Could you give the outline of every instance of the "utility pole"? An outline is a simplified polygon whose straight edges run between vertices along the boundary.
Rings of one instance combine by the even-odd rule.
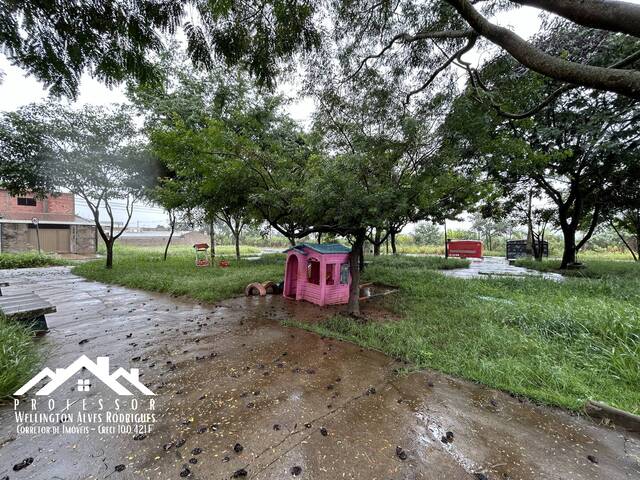
[[[448,259],[448,238],[447,234],[446,217],[444,220],[444,238],[445,246],[444,244],[445,250],[445,258]]]
[[[32,218],[32,223],[34,224],[36,231],[37,241],[38,255],[42,254],[41,253],[41,248],[39,232],[39,220],[36,216]]]

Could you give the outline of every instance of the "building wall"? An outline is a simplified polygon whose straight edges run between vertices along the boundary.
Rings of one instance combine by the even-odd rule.
[[[71,225],[71,252],[78,254],[94,254],[97,250],[96,228],[94,226],[84,225]]]
[[[21,206],[17,204],[17,197],[12,197],[6,190],[0,190],[0,215],[5,213],[8,217],[12,213],[28,213],[32,214],[47,213],[67,214],[71,215],[75,215],[75,204],[74,195],[67,193],[63,193],[56,196],[49,196],[44,199],[36,199],[36,206]],[[35,195],[29,194],[24,197],[32,197]]]
[[[28,226],[27,224],[13,223],[4,223],[0,225],[0,245],[2,253],[14,253],[34,249],[38,246],[33,246],[29,243]]]
[[[14,253],[33,250],[37,250],[37,240],[35,240],[34,230],[29,228],[29,224],[25,223],[2,223],[0,226],[0,252],[5,253]],[[81,254],[92,254],[96,253],[96,230],[94,226],[86,225],[71,225],[70,230],[70,243],[66,249],[67,252]],[[41,240],[44,245],[44,236],[52,234],[53,230],[45,230],[41,229]]]

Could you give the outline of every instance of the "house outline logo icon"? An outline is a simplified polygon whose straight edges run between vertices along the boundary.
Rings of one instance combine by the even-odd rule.
[[[13,394],[17,396],[24,395],[43,380],[49,377],[50,381],[46,385],[36,392],[37,396],[49,395],[79,372],[84,368],[104,384],[113,390],[116,394],[124,396],[133,396],[132,392],[120,383],[120,379],[124,379],[141,393],[145,395],[156,395],[139,381],[139,368],[133,368],[129,371],[119,368],[110,375],[109,370],[109,357],[97,357],[96,363],[89,359],[86,355],[82,355],[66,368],[57,368],[54,373],[48,366],[43,369],[28,382]],[[90,387],[88,380],[82,379],[82,384],[79,380],[77,385],[83,385],[77,390],[85,392],[89,391]]]

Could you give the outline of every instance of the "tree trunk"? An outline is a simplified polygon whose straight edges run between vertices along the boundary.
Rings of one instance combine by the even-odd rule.
[[[364,239],[360,247],[359,258],[359,271],[362,272],[363,272],[365,268],[364,257]]]
[[[109,239],[111,240],[105,241],[106,251],[107,255],[106,256],[106,268],[110,270],[113,266],[113,243],[114,243],[113,239]]]
[[[560,268],[565,269],[571,264],[576,263],[576,256],[575,237],[576,231],[571,225],[567,225],[562,228],[563,234],[564,244],[564,248],[562,260]]]
[[[235,246],[236,258],[239,262],[240,258],[240,232],[236,233],[238,234],[234,233]]]
[[[289,242],[292,247],[296,245],[296,238],[294,237],[288,237]]]
[[[445,255],[445,259],[448,259],[449,255],[448,246],[448,236],[446,222],[446,218],[444,221],[444,243]]]
[[[215,231],[214,222],[212,219],[209,226],[210,246],[210,255],[212,263],[213,263],[213,259],[215,258]]]
[[[395,255],[397,255],[396,241],[396,232],[394,231],[393,230],[390,234],[390,238],[392,254]]]
[[[318,232],[317,235],[317,243],[320,244],[322,239],[322,232]]]
[[[380,242],[381,236],[380,230],[376,227],[376,231],[373,244],[373,255],[375,256],[379,256],[380,254],[381,240]]]
[[[175,228],[175,219],[171,219],[170,222],[171,227],[170,234],[167,241],[164,252],[164,261],[168,260],[167,259],[168,251],[170,244],[171,243]]]
[[[610,221],[610,224],[613,229],[623,243],[632,255],[634,261],[638,261],[640,258],[639,256],[636,256],[636,254],[634,250],[630,244],[626,240],[619,230],[616,227],[613,221]],[[637,242],[637,237],[636,240]]]
[[[360,259],[365,237],[365,233],[362,233],[357,235],[353,245],[351,253],[349,257],[350,261],[351,284],[350,286],[348,308],[348,313],[355,316],[360,316],[359,301],[359,296],[360,290],[359,286],[360,278]]]

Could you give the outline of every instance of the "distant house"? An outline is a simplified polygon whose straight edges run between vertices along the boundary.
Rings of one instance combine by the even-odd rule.
[[[65,193],[40,199],[32,195],[14,197],[4,190],[0,190],[0,253],[38,250],[38,236],[34,220],[37,219],[41,251],[47,252],[85,254],[95,253],[97,244],[96,231],[94,223],[75,214],[75,202],[74,195]]]

